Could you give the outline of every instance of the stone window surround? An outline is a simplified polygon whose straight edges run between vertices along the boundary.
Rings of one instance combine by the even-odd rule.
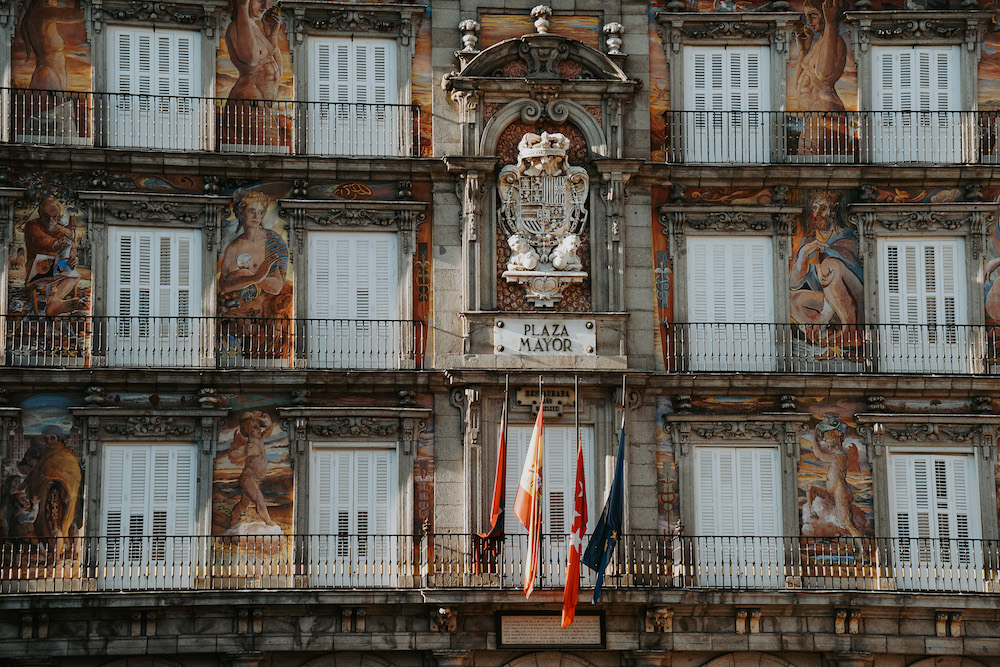
[[[687,532],[693,534],[696,525],[694,446],[740,447],[777,447],[779,451],[782,525],[781,536],[798,536],[801,530],[799,513],[797,476],[799,455],[799,437],[811,418],[810,414],[790,412],[764,412],[753,414],[716,414],[706,415],[684,414],[668,414],[664,416],[664,425],[671,433],[676,449],[676,461],[678,469],[678,497],[690,499],[680,507],[680,519]]]
[[[282,429],[288,434],[296,498],[309,499],[309,464],[312,444],[351,443],[367,443],[396,449],[398,490],[396,498],[399,534],[416,534],[421,528],[413,524],[414,491],[412,482],[414,462],[420,435],[427,428],[432,412],[429,408],[407,407],[345,407],[292,406],[277,408]],[[295,502],[294,523],[300,533],[308,532],[310,509],[306,502]]]
[[[989,414],[917,413],[910,414],[866,412],[857,414],[858,430],[864,439],[871,467],[875,521],[875,535],[880,536],[891,536],[888,452],[916,452],[946,454],[973,454],[976,464],[982,527],[982,540],[998,540],[998,525],[995,468],[997,456],[996,438],[999,433],[1000,415]]]

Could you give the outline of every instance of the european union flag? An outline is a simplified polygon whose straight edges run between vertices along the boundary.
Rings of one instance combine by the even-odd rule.
[[[605,570],[614,552],[614,548],[622,529],[623,523],[624,490],[623,483],[623,466],[625,439],[625,422],[623,418],[613,480],[609,496],[582,560],[585,565],[598,573],[595,585],[593,603],[596,604],[600,596]]]

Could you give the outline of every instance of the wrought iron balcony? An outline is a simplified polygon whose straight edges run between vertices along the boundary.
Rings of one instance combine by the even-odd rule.
[[[424,322],[405,320],[286,319],[206,317],[177,317],[67,316],[47,317],[4,317],[6,340],[3,363],[8,366],[51,367],[162,367],[259,369],[268,368],[365,369],[421,369],[427,328]]]
[[[202,151],[337,156],[407,156],[419,154],[420,109],[418,105],[285,101],[234,100],[215,98],[113,93],[84,93],[3,88],[3,108],[11,110],[1,138],[8,143],[42,145],[156,149],[172,151]]]
[[[990,326],[946,324],[937,325],[901,324],[809,325],[786,323],[665,323],[668,370],[680,372],[714,371],[727,372],[931,374],[935,373],[979,375],[1000,373],[1000,328]]]
[[[811,163],[889,164],[906,163],[929,164],[960,164],[997,163],[1000,159],[1000,111],[900,111],[793,112],[775,111],[670,111],[665,113],[666,131],[666,160],[673,163],[736,164]]]
[[[133,535],[114,537],[32,538],[0,540],[0,594],[134,590],[359,589],[520,589],[528,538],[516,534],[490,541],[468,534],[386,535],[289,535],[269,536],[191,536]],[[622,590],[662,589],[912,591],[1000,592],[1000,541],[970,539],[839,537],[770,537],[635,535],[621,535],[603,585]],[[537,588],[561,588],[565,583],[568,535],[545,535],[542,540]],[[584,567],[581,586],[592,587],[595,573]]]

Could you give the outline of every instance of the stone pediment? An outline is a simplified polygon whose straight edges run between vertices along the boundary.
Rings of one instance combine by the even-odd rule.
[[[451,75],[451,80],[473,77],[479,78],[574,79],[623,82],[637,85],[611,58],[581,41],[559,35],[547,33],[536,33],[502,41],[480,52],[468,61],[459,73]]]

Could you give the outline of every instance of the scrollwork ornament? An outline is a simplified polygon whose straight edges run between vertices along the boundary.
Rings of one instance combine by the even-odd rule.
[[[724,440],[733,439],[748,439],[752,438],[765,439],[774,439],[780,431],[773,423],[740,421],[728,421],[707,425],[693,426],[692,428],[702,439],[712,439],[719,438]]]
[[[308,427],[309,432],[322,437],[354,437],[358,436],[377,437],[388,437],[395,436],[400,428],[399,420],[388,420],[365,417],[348,417],[319,422],[311,421]]]
[[[190,435],[195,432],[195,426],[186,420],[179,422],[173,417],[165,416],[132,416],[123,421],[103,424],[103,431],[111,435],[160,437],[169,436],[175,437]]]

